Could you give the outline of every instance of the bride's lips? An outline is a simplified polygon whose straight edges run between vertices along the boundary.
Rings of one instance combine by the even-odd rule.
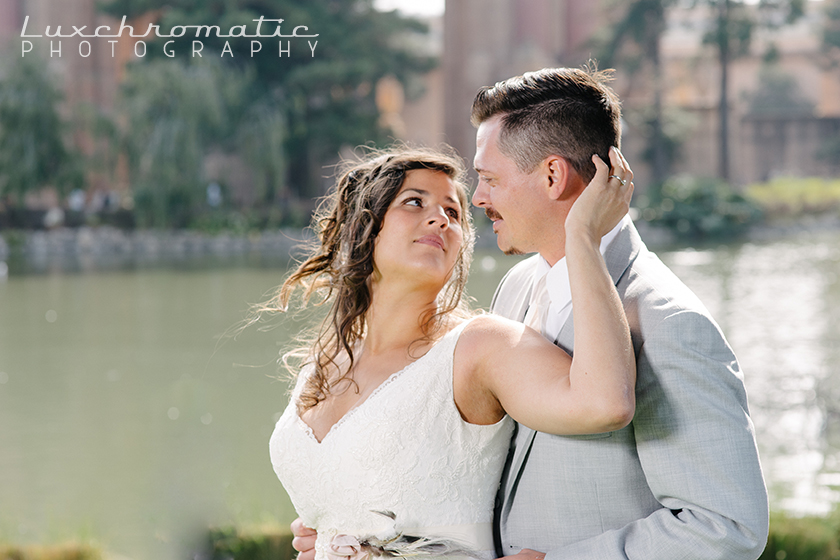
[[[425,235],[414,242],[424,244],[436,247],[442,250],[444,249],[444,245],[443,241],[441,237],[436,235]]]

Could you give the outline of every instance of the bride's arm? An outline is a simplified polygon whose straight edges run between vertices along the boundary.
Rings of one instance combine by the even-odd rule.
[[[609,167],[595,156],[597,173],[574,204],[566,220],[566,256],[574,310],[575,347],[573,359],[536,332],[521,324],[494,316],[483,317],[469,325],[458,345],[464,343],[470,372],[463,388],[474,391],[463,408],[469,412],[473,403],[495,403],[516,420],[535,430],[558,434],[598,433],[621,428],[629,423],[635,411],[635,359],[628,326],[622,305],[599,250],[601,237],[611,229],[627,211],[632,190],[632,175],[627,169],[627,185],[618,185],[616,180],[608,181]],[[611,150],[611,161],[617,175],[622,175],[626,164],[617,152]],[[487,398],[480,398],[481,390]]]

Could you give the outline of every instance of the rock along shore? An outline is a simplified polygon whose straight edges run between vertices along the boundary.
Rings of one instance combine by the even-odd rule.
[[[262,260],[285,263],[296,254],[295,249],[313,236],[308,230],[278,230],[239,235],[225,233],[210,235],[188,230],[170,231],[142,230],[127,231],[104,226],[100,227],[60,228],[50,230],[0,232],[0,261],[20,259],[28,270],[36,271],[46,268],[80,268],[84,269],[113,268],[135,264],[163,264],[187,261],[214,260],[218,261],[233,260],[245,256],[255,256]]]

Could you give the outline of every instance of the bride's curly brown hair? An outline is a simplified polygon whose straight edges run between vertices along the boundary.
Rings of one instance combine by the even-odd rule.
[[[291,371],[299,368],[290,365],[289,357],[298,358],[298,364],[313,364],[314,372],[307,377],[298,405],[301,411],[316,405],[326,398],[335,384],[344,379],[352,380],[354,350],[365,335],[367,314],[372,301],[371,276],[374,271],[374,246],[388,208],[402,188],[407,173],[412,170],[425,169],[442,172],[452,180],[458,194],[463,242],[449,280],[438,295],[436,310],[425,317],[422,326],[424,340],[433,340],[441,333],[448,317],[452,314],[463,317],[470,315],[466,303],[462,301],[475,239],[463,162],[451,148],[443,150],[397,146],[387,150],[371,151],[365,158],[340,164],[335,187],[321,202],[311,222],[318,239],[309,255],[288,277],[270,300],[252,310],[250,324],[263,314],[287,311],[294,292],[303,289],[301,307],[305,307],[315,295],[320,296],[315,305],[330,304],[329,313],[307,346],[285,354],[284,361]]]

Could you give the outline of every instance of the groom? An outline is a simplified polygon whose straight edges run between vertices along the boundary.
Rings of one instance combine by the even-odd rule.
[[[497,502],[496,517],[497,553],[521,560],[606,559],[657,560],[690,559],[753,560],[763,552],[768,532],[768,504],[740,367],[720,329],[694,294],[646,248],[628,216],[602,240],[601,250],[625,308],[637,357],[636,415],[628,428],[598,435],[564,437],[538,433],[520,425],[512,443]],[[522,322],[530,305],[541,307],[538,330],[571,353],[574,341],[571,301],[564,255],[564,221],[571,206],[594,175],[593,152],[606,161],[609,148],[620,143],[620,103],[602,74],[561,67],[528,73],[480,90],[473,103],[471,120],[478,127],[475,166],[480,180],[472,201],[491,218],[498,245],[506,254],[539,253],[513,267],[499,285],[491,306],[493,312]]]

